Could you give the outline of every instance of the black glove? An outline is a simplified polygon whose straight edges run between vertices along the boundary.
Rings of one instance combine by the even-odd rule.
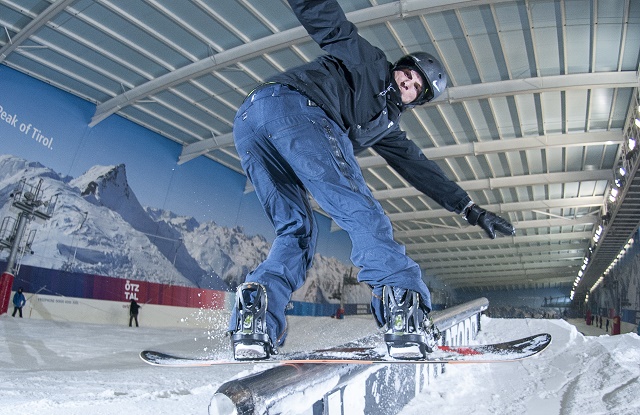
[[[471,225],[477,225],[484,229],[491,239],[496,239],[496,231],[497,231],[505,235],[515,235],[515,229],[511,223],[499,216],[482,208],[475,204],[473,204],[465,210],[463,216]]]

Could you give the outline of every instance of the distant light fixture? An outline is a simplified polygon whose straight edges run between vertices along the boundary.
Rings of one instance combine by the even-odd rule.
[[[636,138],[630,137],[628,139],[628,146],[630,151],[633,151],[635,148],[637,144]],[[638,120],[636,118],[636,124]]]
[[[626,174],[626,169],[625,171],[624,167],[620,167],[619,170],[619,172],[620,176],[624,177]]]
[[[636,118],[635,119],[635,124],[639,129],[640,127],[640,119]]]

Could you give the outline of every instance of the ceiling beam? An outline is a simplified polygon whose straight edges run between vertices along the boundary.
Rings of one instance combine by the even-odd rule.
[[[531,228],[543,228],[567,226],[590,225],[599,223],[600,219],[593,215],[586,215],[578,218],[569,217],[560,219],[547,219],[524,221],[514,221],[513,224],[518,231]],[[404,231],[394,231],[394,236],[399,239],[408,238],[462,234],[468,234],[470,231],[468,225],[460,228],[440,228],[440,227],[424,229],[415,229]],[[478,232],[484,232],[482,229],[478,228]]]
[[[637,75],[635,71],[586,73],[548,76],[481,83],[457,87],[449,87],[439,98],[424,105],[429,106],[438,105],[443,101],[450,103],[523,94],[530,94],[562,90],[612,88],[620,88],[627,87],[632,88],[637,86]]]
[[[536,283],[543,283],[561,284],[569,286],[573,282],[573,277],[554,276],[540,277],[541,274],[537,274],[538,276],[530,274],[525,277],[523,276],[519,278],[505,278],[485,277],[481,278],[455,281],[443,280],[446,285],[451,285],[456,289],[462,288],[485,287],[485,291],[489,287],[503,287],[512,284],[524,284],[528,285]]]
[[[549,245],[527,246],[511,246],[507,248],[500,247],[500,255],[510,256],[520,256],[524,255],[531,256],[532,254],[547,253],[559,253],[566,252],[575,254],[578,253],[584,254],[585,247],[584,243],[572,242],[568,243]],[[411,258],[422,262],[431,261],[436,261],[444,259],[453,259],[466,258],[471,256],[490,255],[495,255],[495,251],[477,250],[473,250],[461,251],[457,250],[446,252],[427,252],[412,254]]]
[[[513,285],[518,285],[523,284],[530,287],[534,284],[543,282],[548,283],[560,284],[569,287],[572,283],[572,277],[561,274],[553,274],[543,270],[539,273],[517,274],[513,274],[501,276],[489,275],[474,278],[472,277],[455,279],[443,278],[436,276],[431,276],[446,286],[456,289],[465,287],[481,287]]]
[[[445,276],[441,277],[434,274],[438,278],[449,283],[452,283],[461,281],[487,282],[491,281],[502,282],[505,280],[518,280],[531,279],[543,277],[547,277],[555,279],[565,279],[572,282],[575,278],[575,274],[569,267],[559,267],[557,273],[544,268],[539,269],[521,270],[490,271],[484,272],[477,272],[473,270],[466,273],[455,276]]]
[[[467,270],[472,269],[472,275],[477,276],[483,273],[498,273],[519,272],[529,270],[552,269],[562,269],[565,274],[568,269],[574,274],[581,264],[575,260],[557,260],[526,262],[515,262],[513,258],[511,263],[485,263],[479,262],[475,264],[472,262],[467,264],[463,263],[457,267],[428,266],[427,271],[432,274],[437,275],[442,278],[447,275],[460,275],[462,270]]]
[[[584,240],[589,239],[593,236],[593,232],[564,232],[562,233],[535,235],[517,236],[505,236],[494,239],[489,239],[485,237],[479,237],[478,239],[424,242],[409,244],[404,245],[408,251],[417,251],[451,249],[466,249],[472,247],[480,247],[485,248],[503,245],[538,243],[550,243],[568,240]]]
[[[609,169],[603,170],[595,170],[534,174],[463,181],[458,182],[458,185],[468,192],[471,191],[515,187],[543,185],[562,183],[593,181],[604,180],[613,180],[613,172]],[[378,200],[411,197],[424,195],[423,193],[411,186],[401,188],[373,191],[373,196]]]
[[[482,207],[492,212],[501,213],[550,209],[569,208],[595,207],[604,205],[604,200],[603,196],[588,196],[584,197],[580,197],[519,202],[492,204],[483,205]],[[445,209],[433,209],[435,210],[390,213],[386,213],[392,222],[404,221],[421,220],[445,217],[455,216],[456,214]]]
[[[212,150],[228,146],[233,144],[233,133],[228,133],[222,135],[216,136],[200,141],[184,146],[183,146],[181,154],[179,157],[178,164],[180,165]]]
[[[54,17],[64,10],[69,5],[76,0],[58,0],[50,4],[45,10],[32,20],[12,38],[10,38],[8,43],[3,46],[0,50],[0,64],[5,61],[9,54],[11,53],[22,44],[29,39],[29,37],[49,22]]]
[[[451,260],[435,260],[421,261],[428,264],[427,269],[434,272],[439,270],[445,273],[453,271],[457,273],[460,267],[497,266],[503,269],[512,265],[515,263],[527,266],[530,264],[546,264],[543,266],[557,266],[559,261],[571,261],[570,266],[576,265],[581,266],[585,257],[576,253],[562,253],[538,255],[520,256],[503,256],[501,252],[499,253],[500,257],[496,257],[497,253],[493,250],[490,254],[474,256],[470,255],[461,255],[459,259]],[[573,263],[580,260],[578,264]]]
[[[550,148],[565,147],[620,144],[624,139],[622,130],[588,132],[565,134],[557,134],[537,136],[530,136],[505,140],[496,140],[444,146],[435,148],[422,148],[423,153],[430,159],[435,160],[457,157],[468,157],[486,154],[494,154],[515,151],[537,150]],[[366,157],[358,157],[358,162],[361,168],[371,168],[388,165],[381,156],[368,156]]]

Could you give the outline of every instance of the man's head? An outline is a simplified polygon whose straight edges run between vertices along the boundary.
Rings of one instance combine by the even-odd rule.
[[[392,74],[401,95],[403,104],[410,107],[423,104],[436,98],[443,93],[447,85],[447,76],[439,61],[430,54],[423,52],[415,52],[399,59],[392,67]]]

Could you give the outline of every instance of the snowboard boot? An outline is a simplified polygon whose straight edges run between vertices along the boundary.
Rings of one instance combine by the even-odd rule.
[[[387,330],[384,336],[389,356],[398,359],[404,359],[413,360],[426,358],[427,354],[433,352],[439,337],[439,332],[428,315],[420,305],[420,297],[418,293],[409,290],[385,286],[383,290],[383,300],[384,314],[387,326]]]
[[[242,284],[237,288],[235,309],[236,315],[235,331],[231,332],[231,341],[235,360],[258,360],[267,359],[272,355],[277,353],[267,332],[266,321],[267,299],[267,295],[265,287],[258,283],[249,282]]]

